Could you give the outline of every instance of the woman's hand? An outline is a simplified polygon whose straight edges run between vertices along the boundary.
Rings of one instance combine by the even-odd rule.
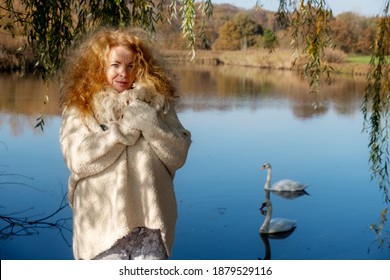
[[[142,131],[145,129],[145,126],[150,126],[150,124],[158,122],[158,111],[147,103],[139,100],[133,100],[124,110],[123,116],[121,121],[123,127],[130,128]]]

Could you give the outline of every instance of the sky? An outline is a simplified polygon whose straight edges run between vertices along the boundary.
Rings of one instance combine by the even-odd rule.
[[[386,1],[387,0],[326,0],[332,10],[334,15],[338,16],[337,15],[344,12],[353,12],[360,15],[365,16],[375,16],[381,13],[382,10]],[[255,6],[257,0],[211,0],[213,4],[217,4],[226,3],[234,5],[234,6],[249,9]],[[265,10],[273,11],[277,10],[279,4],[279,0],[259,0]]]

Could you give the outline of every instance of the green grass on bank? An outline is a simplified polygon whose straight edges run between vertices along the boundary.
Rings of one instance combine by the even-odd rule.
[[[346,62],[354,63],[365,64],[369,64],[371,60],[371,55],[364,55],[360,56],[356,55],[351,55],[346,58]],[[390,59],[390,56],[387,56],[386,59],[389,63]]]
[[[371,59],[371,56],[369,55],[355,56],[355,55],[353,56],[349,56],[346,58],[346,62],[358,63],[363,64],[369,64]]]

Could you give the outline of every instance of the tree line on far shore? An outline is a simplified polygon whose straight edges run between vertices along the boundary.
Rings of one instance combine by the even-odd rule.
[[[213,6],[213,16],[208,19],[204,26],[204,38],[197,38],[196,45],[197,49],[222,51],[225,50],[242,50],[264,48],[273,48],[277,47],[286,48],[290,48],[291,39],[290,35],[291,31],[286,28],[278,27],[275,21],[275,12],[268,11],[254,8],[249,10],[240,8],[227,4],[221,4]],[[332,17],[330,24],[330,28],[334,44],[337,49],[345,53],[350,54],[368,55],[371,54],[371,46],[376,34],[376,21],[375,17],[367,17],[351,12],[346,12]],[[166,39],[166,46],[170,49],[186,49],[186,42],[181,33],[179,20],[173,20],[171,25],[158,25],[157,30],[162,33],[162,37]]]

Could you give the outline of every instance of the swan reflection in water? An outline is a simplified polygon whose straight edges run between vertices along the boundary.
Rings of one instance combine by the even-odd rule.
[[[263,259],[264,260],[271,260],[271,248],[269,240],[270,239],[280,240],[288,238],[295,230],[296,229],[295,227],[290,230],[289,231],[275,234],[261,233],[259,234],[261,239],[263,242],[265,249],[265,255]],[[261,260],[261,258],[257,258],[260,260]]]
[[[295,191],[291,192],[285,191],[272,191],[273,193],[274,194],[280,197],[285,199],[292,200],[302,196],[309,195],[310,197],[310,194],[305,190],[301,190],[303,191]]]

